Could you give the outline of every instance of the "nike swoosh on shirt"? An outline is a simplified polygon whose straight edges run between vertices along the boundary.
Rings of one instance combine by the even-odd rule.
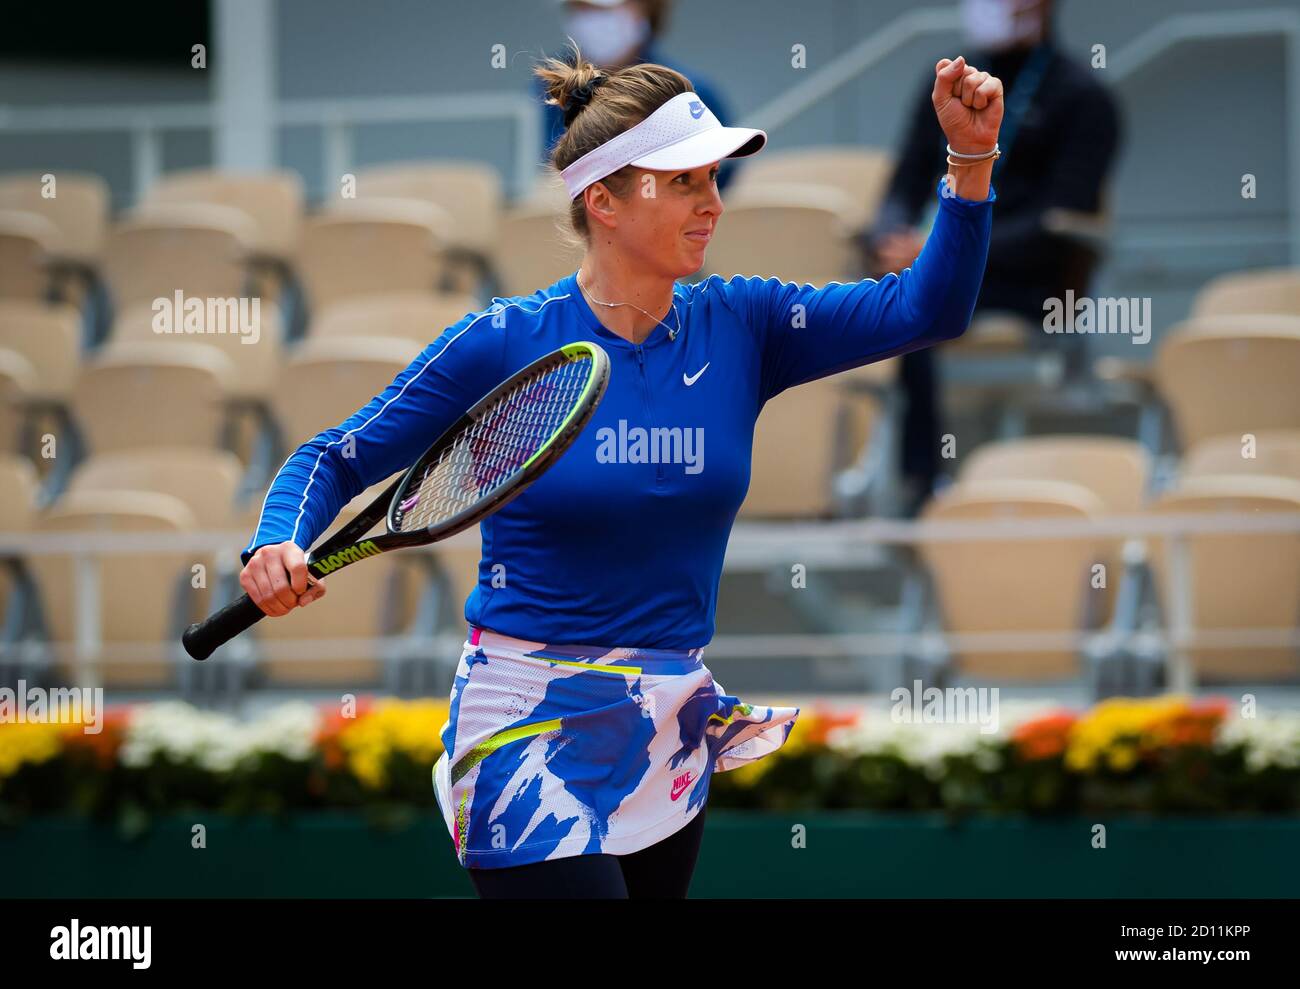
[[[694,384],[710,365],[711,362],[707,362],[694,376],[687,376],[684,371],[683,376],[684,384],[688,387]]]

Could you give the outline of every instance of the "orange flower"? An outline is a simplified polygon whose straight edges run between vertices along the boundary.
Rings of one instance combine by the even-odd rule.
[[[97,733],[85,733],[83,724],[69,724],[63,733],[64,746],[71,752],[83,753],[93,761],[98,768],[107,769],[114,764],[131,718],[131,708],[128,706],[105,708],[101,720],[101,730]]]
[[[344,715],[335,704],[321,705],[322,720],[316,736],[315,743],[327,768],[333,770],[342,768],[347,762],[340,740],[342,733],[358,720],[370,714],[374,706],[374,699],[368,695],[362,695],[356,699],[354,716],[350,717]]]
[[[830,731],[838,727],[851,726],[857,723],[861,715],[861,711],[837,711],[827,708],[814,707],[801,713],[800,720],[796,722],[795,731],[799,733],[801,742],[805,745],[825,745]]]
[[[1151,749],[1169,746],[1189,746],[1210,747],[1226,714],[1229,703],[1226,699],[1215,698],[1193,702],[1174,712],[1165,720],[1152,726],[1148,743]]]
[[[1078,717],[1074,713],[1067,711],[1057,711],[1020,724],[1012,733],[1012,742],[1020,756],[1028,760],[1050,759],[1062,755],[1067,746],[1070,732]]]
[[[359,719],[363,718],[370,714],[374,706],[374,699],[367,694],[357,698],[354,707],[354,712],[349,716],[340,711],[335,704],[320,705],[321,720],[317,735],[318,742],[332,739]]]
[[[1207,746],[1211,744],[1227,709],[1227,704],[1221,700],[1194,702],[1183,696],[1162,696],[1150,698],[1111,698],[1099,704],[1080,718],[1072,730],[1065,758],[1069,769],[1082,772],[1092,771],[1104,764],[1115,770],[1126,771],[1142,761],[1158,757],[1160,753],[1179,746]]]
[[[126,736],[126,727],[131,722],[131,706],[105,708],[100,720],[100,731],[89,735],[82,724],[70,724],[64,731],[64,746],[70,751],[85,755],[101,769],[107,769],[117,762],[117,752]]]

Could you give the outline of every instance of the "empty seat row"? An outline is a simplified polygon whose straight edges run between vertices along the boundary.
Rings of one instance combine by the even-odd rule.
[[[7,394],[4,448],[16,450],[16,421],[25,396],[35,403],[67,398],[91,435],[90,450],[163,442],[220,444],[225,404],[232,400],[267,402],[276,413],[294,417],[307,404],[292,396],[311,388],[310,375],[327,373],[359,384],[338,391],[332,414],[317,420],[317,430],[287,429],[285,442],[299,442],[328,423],[338,422],[383,389],[430,341],[480,306],[470,297],[400,293],[338,301],[319,315],[306,338],[286,352],[275,306],[262,307],[256,340],[241,334],[159,334],[154,309],[140,305],[120,315],[108,343],[76,370],[69,366],[77,349],[69,311],[18,300],[0,304],[0,388]],[[1217,436],[1244,436],[1271,429],[1300,428],[1300,316],[1269,315],[1200,317],[1175,328],[1161,345],[1155,364],[1155,380],[1186,448]],[[776,506],[755,498],[755,514],[821,514],[828,472],[856,456],[882,413],[878,395],[847,396],[850,383],[889,371],[888,362],[786,392],[760,419],[756,441],[756,460],[806,454],[813,462],[797,475],[808,482],[809,497],[787,496]],[[819,434],[848,414],[848,448],[830,461],[828,449],[796,441],[797,434]],[[359,377],[347,368],[326,372],[331,361],[361,362],[374,371]],[[187,408],[193,414],[159,423],[157,410]],[[148,404],[121,402],[122,395],[152,395]],[[344,337],[370,342],[343,345]]]
[[[0,454],[0,501],[6,522],[0,531],[27,533],[148,534],[255,530],[262,503],[261,495],[237,507],[234,500],[238,466],[227,452],[189,448],[164,447],[100,455],[79,468],[67,493],[44,512],[34,508],[35,478],[29,461]],[[219,571],[212,556],[179,548],[149,555],[127,552],[97,556],[99,607],[95,615],[99,641],[110,646],[174,646],[181,629],[213,610]],[[429,573],[419,555],[392,555],[331,576],[331,601],[304,621],[301,612],[258,626],[257,635],[267,643],[305,638],[331,641],[397,634],[412,622],[421,590],[429,585]],[[75,560],[64,555],[36,554],[23,562],[40,603],[44,635],[65,651],[79,638]],[[315,663],[269,658],[261,673],[279,683],[378,682],[380,665],[372,652],[359,647],[354,656],[337,656]],[[439,546],[435,561],[444,582],[443,622],[454,617],[477,577],[478,548]],[[175,670],[167,659],[156,656],[133,658],[106,663],[102,676],[106,686],[172,684]],[[16,579],[12,568],[0,568],[0,628],[9,620],[8,609],[18,606]],[[343,508],[336,525],[353,517],[383,490],[378,483]],[[56,677],[73,677],[72,664],[58,653]]]
[[[957,482],[928,506],[924,519],[982,524],[997,519],[1085,520],[1145,513],[1198,512],[1300,512],[1300,431],[1263,432],[1248,449],[1217,439],[1188,453],[1177,487],[1148,497],[1149,467],[1145,453],[1131,441],[1102,437],[1045,437],[983,446],[966,461]],[[1044,538],[923,543],[920,552],[935,585],[943,629],[950,633],[1059,631],[1095,627],[1110,618],[1131,560],[1120,537]],[[34,477],[22,458],[0,458],[5,529],[42,532],[175,532],[232,529],[251,537],[262,511],[262,496],[234,504],[236,464],[227,452],[186,448],[160,448],[99,455],[79,468],[65,497],[42,513],[30,501]],[[1300,617],[1300,536],[1237,534],[1189,536],[1193,625],[1199,629],[1294,628]],[[207,589],[185,584],[196,563],[215,573],[206,555],[179,551],[149,558],[103,557],[102,634],[107,642],[170,642],[179,621],[203,615],[213,602]],[[425,573],[416,556],[399,554],[331,577],[331,605],[258,626],[264,641],[332,641],[387,634],[409,622]],[[976,675],[1039,680],[1079,675],[1078,652],[1057,648],[1028,651],[963,649],[955,656],[962,671]],[[1294,648],[1195,648],[1192,661],[1200,675],[1225,679],[1293,677],[1298,672]],[[349,662],[276,660],[274,677],[281,682],[343,681],[375,672],[377,659],[361,648]],[[436,558],[448,583],[443,616],[454,620],[477,575],[477,545],[437,547]],[[30,562],[44,601],[65,603],[76,599],[70,560],[40,555]],[[1167,611],[1172,583],[1164,536],[1142,539]],[[57,642],[75,639],[75,609],[62,604],[46,610],[49,630]],[[163,664],[114,668],[122,682],[164,682],[169,672]],[[382,480],[350,502],[337,521],[349,519],[382,490]],[[1099,587],[1095,578],[1098,563],[1106,567]],[[176,599],[183,614],[162,605]]]
[[[1300,513],[1300,430],[1262,431],[1245,443],[1231,435],[1208,440],[1186,454],[1176,485],[1148,499],[1146,492],[1149,467],[1146,454],[1133,442],[1113,438],[1043,437],[980,447],[963,465],[956,483],[930,502],[922,516],[926,521],[962,521],[978,525],[993,520],[1095,520],[1118,515],[1218,512],[1246,517],[1258,513]],[[1112,536],[935,542],[924,544],[920,553],[933,579],[944,630],[951,633],[1084,630],[1102,627],[1115,616],[1116,596],[1139,549],[1153,574],[1166,622],[1173,620],[1175,585],[1168,536],[1153,535],[1134,541]],[[1237,532],[1187,535],[1191,625],[1199,630],[1268,629],[1284,632],[1300,627],[1300,534]],[[1300,651],[1285,645],[1226,645],[1191,648],[1189,658],[1198,676],[1226,680],[1300,678]],[[1079,651],[1060,647],[1028,650],[962,648],[953,658],[965,673],[983,676],[1040,679],[1075,677],[1080,673]]]
[[[100,272],[116,309],[180,292],[202,296],[262,295],[273,298],[290,267],[300,272],[311,304],[318,307],[351,292],[434,288],[446,280],[448,260],[468,259],[485,271],[497,238],[502,195],[499,179],[490,167],[468,162],[435,162],[364,169],[328,197],[320,214],[305,219],[302,182],[292,171],[244,175],[203,170],[173,173],[160,180],[138,205],[110,227],[105,184],[95,176],[24,174],[0,177],[0,298],[69,298],[57,283],[61,261],[71,261]]]

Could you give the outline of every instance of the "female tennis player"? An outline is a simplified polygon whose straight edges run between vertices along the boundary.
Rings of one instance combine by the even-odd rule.
[[[758,276],[676,283],[701,268],[723,209],[714,181],[721,159],[756,154],[767,141],[763,131],[721,125],[684,76],[658,64],[639,64],[604,73],[575,51],[570,61],[548,59],[535,68],[567,123],[551,157],[572,199],[569,218],[588,246],[579,270],[529,296],[502,299],[448,328],[363,409],[297,449],[276,476],[244,558],[241,585],[268,615],[281,616],[324,595],[324,584],[308,585],[303,553],[352,497],[415,461],[427,445],[495,384],[541,355],[574,340],[595,341],[610,354],[609,389],[584,431],[542,478],[483,522],[479,582],[466,602],[467,637],[455,677],[433,786],[455,850],[481,897],[684,897],[696,862],[711,775],[763,757],[784,745],[799,709],[748,705],[724,691],[701,660],[712,634],[725,546],[748,485],[754,426],[764,403],[787,388],[961,335],[969,321],[983,274],[994,198],[990,178],[1003,106],[1001,82],[957,58],[936,63],[933,105],[950,144],[949,173],[938,183],[939,213],[919,258],[898,275],[816,288]]]

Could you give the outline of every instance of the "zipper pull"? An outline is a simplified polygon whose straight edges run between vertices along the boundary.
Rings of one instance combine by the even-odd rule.
[[[644,361],[642,347],[641,345],[635,345],[635,349],[639,365],[644,366]]]

